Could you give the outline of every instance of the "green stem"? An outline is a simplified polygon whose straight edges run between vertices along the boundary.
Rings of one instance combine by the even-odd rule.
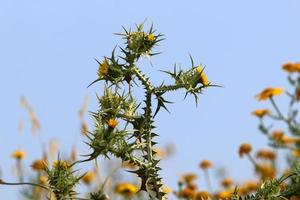
[[[19,177],[19,181],[22,182],[24,181],[24,177],[22,163],[21,159],[17,159],[16,162],[17,160],[16,164],[18,177]]]
[[[207,169],[204,169],[204,174],[205,180],[207,187],[207,188],[210,193],[212,193],[212,188],[210,179],[209,174]]]
[[[151,128],[152,124],[151,107],[151,99],[152,95],[153,87],[151,83],[147,77],[140,71],[140,69],[135,66],[133,66],[133,71],[134,73],[141,82],[143,86],[144,86],[146,91],[145,92],[146,94],[145,105],[146,103],[144,116],[145,122],[144,120],[145,125],[144,129],[145,129],[146,142],[147,148],[147,158],[148,162],[152,162],[153,161],[152,150],[152,145]]]
[[[179,85],[170,85],[158,87],[155,87],[154,90],[156,92],[160,92],[165,93],[163,92],[173,91],[183,88],[185,88],[185,85],[181,84],[177,84]]]
[[[277,113],[279,118],[285,121],[285,118],[278,107],[273,98],[274,97],[270,97],[271,104],[272,104],[274,108]]]
[[[9,186],[18,185],[28,185],[42,188],[49,191],[49,188],[45,186],[39,184],[26,182],[16,183],[11,183],[5,182],[1,180],[0,179],[0,184],[3,185],[11,185]]]
[[[258,166],[258,165],[252,156],[248,153],[249,154],[246,154],[250,161],[254,166],[256,169]]]
[[[152,122],[151,115],[151,92],[147,91],[146,94],[146,106],[145,115],[146,125],[145,129],[147,136],[147,151],[148,161],[151,162],[153,161],[152,149],[152,145],[151,128],[151,124],[152,126],[151,120]]]
[[[150,79],[144,76],[146,75],[142,74],[142,72],[135,66],[133,66],[133,71],[134,73],[137,77],[142,83],[145,87],[147,91],[152,91],[153,89],[153,88],[149,80]]]

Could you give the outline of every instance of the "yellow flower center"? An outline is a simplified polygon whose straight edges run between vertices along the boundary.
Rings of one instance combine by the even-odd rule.
[[[99,78],[103,78],[104,76],[108,74],[109,63],[107,59],[105,58],[103,62],[99,65],[98,74]]]
[[[131,196],[138,192],[138,188],[134,185],[130,183],[121,183],[117,185],[115,189],[116,193],[127,196]]]
[[[109,127],[114,129],[118,124],[118,121],[115,119],[112,118],[108,120],[107,123]]]
[[[200,76],[200,83],[204,85],[204,86],[208,86],[209,84],[208,78],[207,77],[202,68],[202,66],[198,66],[196,70],[197,70],[197,71]]]
[[[150,35],[147,35],[146,39],[148,40],[146,41],[153,42],[155,40],[155,36],[153,34],[149,34]]]

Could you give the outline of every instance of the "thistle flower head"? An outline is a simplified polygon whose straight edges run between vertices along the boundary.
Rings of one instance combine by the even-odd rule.
[[[99,64],[98,73],[98,77],[101,78],[102,78],[108,74],[109,64],[108,60],[109,59],[105,58],[102,63]]]
[[[117,126],[119,122],[115,119],[114,118],[110,118],[107,122],[108,126],[113,129]]]
[[[78,176],[73,173],[76,173],[72,170],[72,166],[70,165],[65,161],[58,159],[57,161],[53,162],[52,167],[50,170],[47,166],[45,169],[46,174],[47,172],[48,178],[48,182],[50,189],[55,195],[56,199],[60,199],[71,198],[77,193],[74,190],[74,186],[78,183],[82,176]]]
[[[200,83],[204,85],[204,86],[208,86],[209,85],[209,81],[206,75],[203,70],[202,66],[200,64],[196,69],[198,74],[199,74],[200,79]]]
[[[155,37],[154,34],[150,34],[146,36],[146,39],[150,42],[154,42],[155,41]]]

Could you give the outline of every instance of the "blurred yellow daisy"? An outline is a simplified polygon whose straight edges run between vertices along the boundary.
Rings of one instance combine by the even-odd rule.
[[[261,118],[265,116],[266,115],[270,114],[272,112],[270,110],[266,109],[256,109],[258,110],[254,110],[251,114],[253,115]]]
[[[19,160],[24,159],[26,155],[26,152],[22,150],[17,150],[12,153],[12,157]]]
[[[278,87],[274,88],[270,87],[265,89],[264,90],[255,96],[259,101],[264,100],[266,100],[274,96],[280,95],[282,94],[284,90],[282,88]]]
[[[138,192],[138,188],[134,185],[130,183],[120,183],[116,185],[115,190],[116,193],[122,195],[127,196],[131,196],[137,193]]]

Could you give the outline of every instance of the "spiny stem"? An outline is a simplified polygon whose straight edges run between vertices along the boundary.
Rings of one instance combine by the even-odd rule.
[[[178,89],[183,88],[186,86],[182,84],[178,84],[176,85],[169,85],[165,86],[157,87],[154,88],[154,91],[159,92],[163,92],[174,91]]]
[[[153,155],[152,154],[152,145],[151,128],[151,95],[152,97],[151,92],[147,91],[146,94],[146,103],[147,103],[146,107],[145,116],[146,123],[147,127],[146,125],[147,143],[147,151],[148,161],[151,162],[152,162]]]
[[[135,66],[133,66],[133,71],[134,73],[137,77],[142,83],[145,87],[147,90],[148,91],[152,91],[153,89],[153,88],[150,82],[146,76],[145,78],[145,74],[144,76],[141,71]]]

